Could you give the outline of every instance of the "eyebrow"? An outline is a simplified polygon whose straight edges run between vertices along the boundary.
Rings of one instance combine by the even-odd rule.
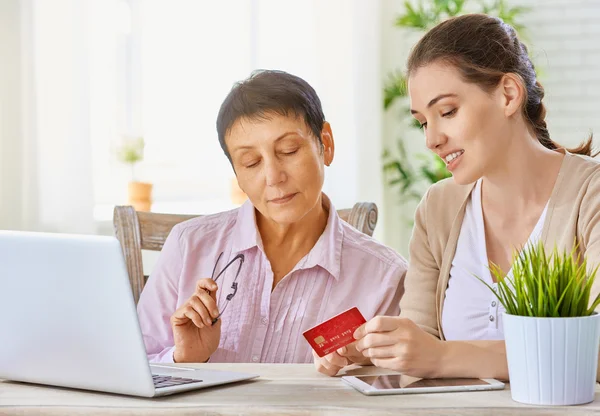
[[[274,142],[275,143],[276,143],[281,140],[290,135],[297,135],[298,133],[294,131],[292,131],[284,133],[277,138]],[[234,148],[232,152],[232,153],[237,152],[241,150],[245,150],[252,149],[255,147],[253,146],[239,146],[241,147]]]
[[[431,100],[427,105],[427,108],[429,108],[436,104],[439,101],[445,98],[452,97],[457,97],[457,95],[455,94],[450,93],[448,94],[443,94],[439,95]],[[414,114],[419,112],[411,108],[411,114]]]

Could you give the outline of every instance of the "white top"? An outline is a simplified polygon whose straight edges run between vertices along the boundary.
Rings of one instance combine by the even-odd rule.
[[[486,241],[481,201],[481,178],[474,188],[467,204],[454,258],[452,264],[442,312],[442,329],[447,340],[504,340],[502,313],[506,311],[491,291],[473,275],[477,275],[496,290],[498,284],[493,282],[489,268],[489,261],[487,256]],[[536,244],[540,238],[547,210],[547,204],[525,245]],[[507,278],[512,278],[512,269],[507,273]]]

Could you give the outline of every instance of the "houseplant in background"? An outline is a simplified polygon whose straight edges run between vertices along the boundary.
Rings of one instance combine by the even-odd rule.
[[[590,303],[591,291],[598,269],[589,267],[586,260],[575,254],[576,248],[570,253],[555,249],[548,255],[542,243],[525,246],[521,254],[515,257],[512,267],[512,276],[508,276],[497,266],[491,265],[490,269],[497,282],[497,291],[480,279],[496,296],[505,309],[504,320],[504,331],[512,398],[518,402],[540,405],[576,405],[590,402],[594,400],[600,337],[600,316],[594,311],[600,302],[600,293]]]
[[[526,7],[516,6],[509,6],[505,0],[419,0],[415,1],[405,1],[403,13],[396,18],[395,26],[416,31],[423,34],[428,30],[447,18],[471,12],[478,12],[498,17],[515,28],[522,39],[524,35],[524,26],[518,22],[522,15],[530,10]],[[412,158],[407,155],[403,137],[399,137],[396,142],[396,149],[392,150],[386,148],[383,153],[384,169],[388,186],[398,189],[401,204],[410,200],[420,200],[425,189],[430,185],[450,176],[443,160],[430,153],[421,153]],[[395,106],[400,106],[400,121],[404,131],[418,129],[420,124],[411,117],[408,102],[408,94],[405,75],[402,71],[398,70],[388,76],[384,86],[384,109],[388,110]]]
[[[138,211],[150,211],[152,202],[152,194],[153,184],[136,180],[135,169],[136,164],[143,160],[144,150],[145,143],[143,137],[131,137],[127,136],[123,138],[121,143],[117,150],[117,156],[118,160],[130,166],[131,170],[131,179],[128,185],[128,203],[134,207]]]

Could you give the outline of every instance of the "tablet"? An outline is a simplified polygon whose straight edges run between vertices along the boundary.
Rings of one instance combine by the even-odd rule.
[[[504,383],[494,379],[453,378],[445,379],[421,379],[398,374],[390,375],[364,376],[345,376],[341,379],[365,395],[379,395],[404,394],[473,391],[488,390],[500,390],[504,388]]]

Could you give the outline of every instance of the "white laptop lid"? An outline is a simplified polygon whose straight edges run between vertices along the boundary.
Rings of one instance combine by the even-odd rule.
[[[124,261],[118,240],[113,237],[87,236],[0,231],[0,378],[37,383],[144,396],[153,396],[154,388]]]

